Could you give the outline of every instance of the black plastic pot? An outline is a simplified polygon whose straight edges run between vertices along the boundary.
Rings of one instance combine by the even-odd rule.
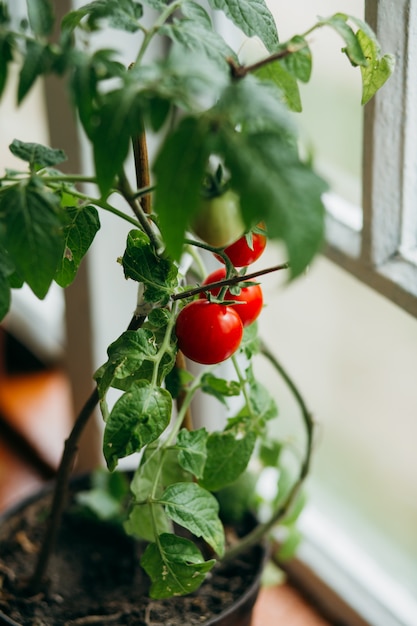
[[[250,626],[253,608],[260,590],[261,576],[266,557],[266,550],[262,544],[254,547],[248,556],[249,562],[255,564],[254,573],[246,588],[242,589],[234,601],[211,617],[199,623],[205,626]],[[16,517],[50,493],[54,487],[52,483],[41,490],[0,515],[0,547],[2,543],[2,527],[7,521],[8,525]],[[72,483],[72,491],[88,489],[89,481],[88,476],[83,476],[75,479]],[[0,626],[26,626],[28,625],[17,622],[0,610]],[[0,562],[2,551],[0,548]],[[184,626],[188,626],[184,620]]]

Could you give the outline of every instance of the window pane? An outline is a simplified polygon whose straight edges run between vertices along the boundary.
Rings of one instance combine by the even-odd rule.
[[[341,51],[344,43],[340,36],[330,27],[324,27],[312,33],[308,38],[313,54],[313,69],[311,81],[306,85],[301,85],[301,94],[303,105],[303,115],[297,115],[302,137],[308,148],[312,148],[317,167],[331,184],[333,190],[357,206],[361,205],[362,118],[360,73],[358,69],[351,66],[347,58]],[[269,7],[275,16],[280,38],[283,41],[310,28],[316,22],[318,17],[328,17],[336,12],[343,12],[362,18],[364,14],[364,0],[341,0],[336,3],[332,0],[294,0],[290,4],[285,0],[269,0]]]

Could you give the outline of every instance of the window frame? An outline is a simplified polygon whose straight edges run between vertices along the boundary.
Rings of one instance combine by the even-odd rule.
[[[417,91],[417,39],[413,34],[417,29],[417,4],[415,0],[399,0],[395,4],[389,0],[365,0],[365,19],[375,31],[383,49],[395,53],[396,67],[394,73],[381,90],[364,108],[363,154],[363,208],[362,225],[358,228],[350,218],[352,211],[346,208],[346,203],[332,194],[325,198],[327,210],[327,226],[325,254],[330,259],[417,318],[417,156],[414,149],[412,138],[417,136],[417,119],[415,103]]]

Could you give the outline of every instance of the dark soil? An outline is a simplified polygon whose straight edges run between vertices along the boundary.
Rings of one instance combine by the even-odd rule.
[[[40,502],[33,503],[20,515],[2,523],[0,530],[0,625],[11,623],[1,613],[21,626],[80,626],[86,624],[152,626],[189,626],[205,624],[214,615],[219,614],[241,597],[243,589],[253,585],[259,574],[259,566],[262,559],[262,550],[257,546],[243,557],[227,564],[216,566],[198,591],[188,596],[158,601],[150,600],[147,595],[149,587],[148,578],[139,565],[141,546],[113,527],[98,524],[70,514],[65,514],[58,543],[49,572],[49,584],[46,591],[29,598],[19,593],[19,585],[30,576],[44,530],[50,497],[45,495]],[[243,610],[249,614],[253,598]],[[234,622],[231,617],[223,623],[228,626]],[[241,617],[239,624],[250,623]]]

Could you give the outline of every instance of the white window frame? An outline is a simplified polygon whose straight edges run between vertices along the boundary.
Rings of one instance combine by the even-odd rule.
[[[365,0],[365,19],[375,31],[384,51],[391,51],[396,57],[395,72],[377,95],[364,108],[363,163],[363,213],[356,207],[349,207],[346,202],[331,193],[325,199],[327,210],[327,244],[325,253],[329,258],[417,318],[417,152],[415,148],[417,133],[417,1],[411,0]]]

